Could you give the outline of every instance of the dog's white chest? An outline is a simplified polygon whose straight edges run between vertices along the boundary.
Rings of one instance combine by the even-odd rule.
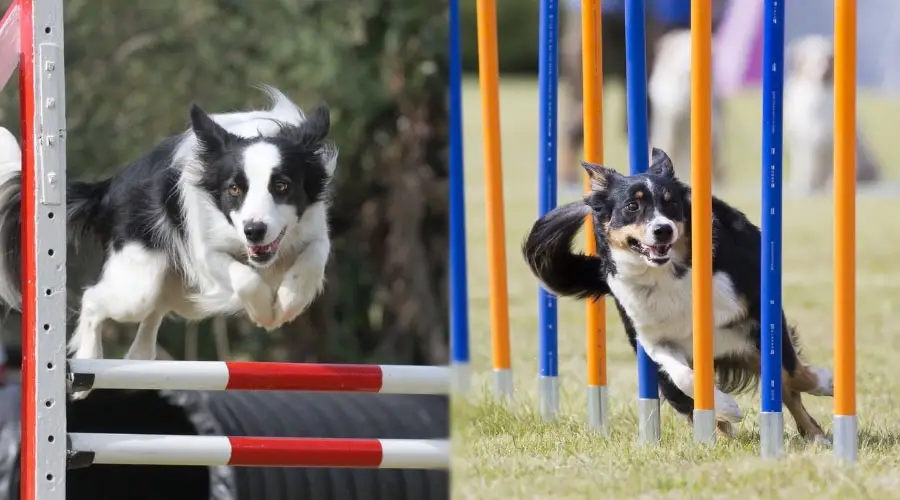
[[[651,269],[639,276],[608,277],[608,284],[614,296],[630,317],[642,343],[667,343],[681,346],[686,356],[690,357],[692,350],[693,314],[692,307],[692,283],[691,270],[678,279],[670,269]],[[742,331],[730,327],[731,323],[746,315],[746,307],[739,298],[729,277],[723,273],[716,273],[713,277],[714,354],[719,355],[746,350],[749,346]]]

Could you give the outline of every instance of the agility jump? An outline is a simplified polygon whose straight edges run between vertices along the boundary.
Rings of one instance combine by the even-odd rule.
[[[759,342],[764,347],[757,360],[761,386],[761,456],[774,458],[783,454],[784,428],[782,412],[783,397],[782,346],[789,333],[783,330],[781,290],[782,109],[784,72],[784,1],[766,0],[764,30],[762,195]],[[856,1],[835,0],[835,220],[834,293],[835,297],[834,402],[834,453],[844,461],[857,461],[857,428],[855,412],[854,262],[855,150],[855,77]],[[692,275],[693,421],[695,441],[713,443],[717,427],[713,354],[712,219],[710,118],[711,72],[711,1],[691,1],[691,131]],[[510,365],[504,254],[502,180],[499,136],[495,1],[478,0],[479,70],[484,120],[484,164],[487,194],[491,291],[490,303],[496,395],[508,397],[508,384]],[[558,6],[556,0],[541,0],[539,175],[539,216],[555,209],[556,156],[556,65]],[[644,0],[626,0],[627,102],[631,174],[646,172],[649,165],[647,131]],[[600,0],[582,0],[582,16],[585,142],[585,162],[603,164]],[[605,305],[602,298],[587,301],[588,423],[598,431],[609,432],[606,366]],[[541,289],[539,303],[539,409],[546,418],[553,418],[558,410],[556,319],[555,296]],[[660,440],[658,376],[656,365],[637,342],[639,389],[639,441],[652,444]],[[452,343],[466,346],[466,352],[454,352],[454,365],[468,365],[468,328],[458,324],[452,331]],[[595,252],[591,223],[587,221],[588,255]],[[463,292],[456,292],[453,311],[466,307]],[[452,217],[463,219],[462,207],[455,204]],[[451,166],[461,171],[461,160]],[[812,389],[826,394],[829,388]],[[452,273],[465,273],[457,267]]]
[[[4,18],[3,30],[19,54],[23,165],[22,179],[23,321],[23,402],[21,450],[21,499],[26,500],[64,500],[67,467],[81,467],[94,463],[140,464],[333,467],[448,469],[449,447],[447,439],[340,439],[141,435],[66,433],[67,391],[110,388],[127,389],[187,388],[221,390],[283,390],[447,394],[450,386],[449,369],[442,367],[292,365],[286,364],[218,363],[106,360],[66,360],[66,340],[66,166],[65,155],[66,131],[62,0],[16,0]]]

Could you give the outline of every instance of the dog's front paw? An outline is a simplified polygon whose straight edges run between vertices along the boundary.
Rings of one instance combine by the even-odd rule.
[[[230,267],[229,272],[232,287],[248,316],[256,325],[271,331],[276,320],[274,306],[274,293],[258,273],[248,266],[236,262]]]
[[[292,321],[308,308],[318,295],[322,286],[306,286],[298,280],[292,279],[286,279],[279,288],[276,295],[275,309],[276,323],[280,326]]]
[[[734,423],[741,421],[743,417],[742,412],[736,400],[731,396],[717,389],[716,388],[714,395],[714,403],[717,420],[723,420]]]

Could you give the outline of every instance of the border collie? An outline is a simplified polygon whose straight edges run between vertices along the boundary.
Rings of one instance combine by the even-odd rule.
[[[678,175],[683,178],[689,178],[691,161],[691,33],[688,28],[665,33],[656,43],[656,57],[648,82],[649,103],[653,111],[651,115],[652,123],[650,129],[653,143],[670,154],[675,165],[679,168]],[[720,97],[714,87],[711,99],[711,109],[712,167],[713,181],[718,185],[724,183],[726,175],[723,160],[724,149],[723,144],[724,122],[723,105]]]
[[[789,187],[795,194],[804,195],[819,193],[826,189],[831,181],[833,169],[834,125],[834,51],[831,38],[820,35],[811,35],[800,38],[789,46],[787,53],[790,70],[785,83],[784,98],[784,119],[785,139],[790,161]],[[857,127],[856,135],[857,151],[856,180],[860,183],[875,182],[881,179],[881,164]]]
[[[273,101],[270,109],[209,115],[195,104],[190,110],[190,129],[167,138],[112,177],[95,182],[70,182],[67,187],[67,210],[69,237],[76,249],[82,239],[100,243],[105,250],[102,270],[96,282],[84,290],[77,325],[67,348],[74,358],[102,358],[101,330],[105,322],[140,323],[126,359],[155,359],[158,328],[167,314],[174,313],[192,321],[211,316],[244,312],[258,325],[271,331],[294,319],[309,306],[323,288],[325,268],[330,252],[327,218],[329,186],[336,166],[337,150],[329,140],[330,114],[324,103],[307,115],[276,88],[263,87]],[[0,251],[6,257],[0,261],[0,298],[9,307],[21,311],[19,234],[21,170],[16,162],[0,172]]]
[[[583,200],[563,205],[545,214],[534,224],[523,245],[524,258],[544,287],[560,296],[570,296],[582,299],[613,295],[632,349],[638,339],[660,371],[659,394],[679,413],[691,420],[693,408],[691,242],[691,203],[689,187],[676,178],[671,160],[661,149],[652,148],[652,165],[646,173],[629,176],[599,165],[582,163],[591,178],[592,190]],[[741,410],[730,394],[746,391],[760,378],[760,232],[743,213],[713,197],[713,225],[714,361],[716,377],[715,408],[719,430],[732,436],[731,423],[742,420]],[[833,395],[833,378],[830,370],[811,367],[800,358],[798,338],[783,315],[783,401],[796,422],[801,435],[813,441],[825,440],[824,432],[802,404],[801,393],[823,396]],[[592,256],[571,252],[572,242],[588,215],[592,216],[598,255]]]

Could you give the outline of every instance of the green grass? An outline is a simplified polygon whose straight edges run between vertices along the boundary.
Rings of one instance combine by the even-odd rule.
[[[608,356],[612,433],[608,439],[585,430],[584,304],[570,300],[559,301],[560,417],[548,424],[537,415],[537,284],[520,257],[519,245],[536,216],[537,121],[538,99],[535,81],[505,79],[501,89],[501,112],[510,322],[515,395],[509,407],[494,402],[489,394],[491,378],[488,278],[482,163],[480,103],[477,82],[469,80],[464,92],[467,175],[467,222],[473,390],[469,399],[455,398],[453,405],[453,498],[515,499],[618,498],[878,498],[900,498],[900,424],[900,383],[896,377],[900,355],[900,275],[896,239],[900,233],[900,199],[860,197],[857,202],[857,275],[858,403],[861,431],[859,465],[855,470],[836,465],[830,450],[811,447],[798,438],[792,419],[785,413],[788,456],[781,462],[759,460],[758,393],[739,397],[745,417],[732,441],[720,438],[713,449],[694,446],[690,427],[669,408],[663,406],[663,443],[655,448],[636,445],[636,364],[613,309],[609,310]],[[783,277],[785,306],[792,321],[799,326],[807,360],[815,364],[832,366],[832,205],[830,195],[802,200],[785,198]],[[729,178],[735,187],[716,193],[745,211],[753,221],[759,221],[760,100],[758,91],[733,98],[726,104]],[[878,154],[884,159],[900,157],[900,144],[893,129],[900,104],[860,94],[860,122]],[[627,146],[620,127],[621,91],[607,94],[606,119],[606,164],[627,170]],[[805,397],[808,409],[831,432],[832,398]],[[888,165],[891,179],[900,178],[900,166]]]

